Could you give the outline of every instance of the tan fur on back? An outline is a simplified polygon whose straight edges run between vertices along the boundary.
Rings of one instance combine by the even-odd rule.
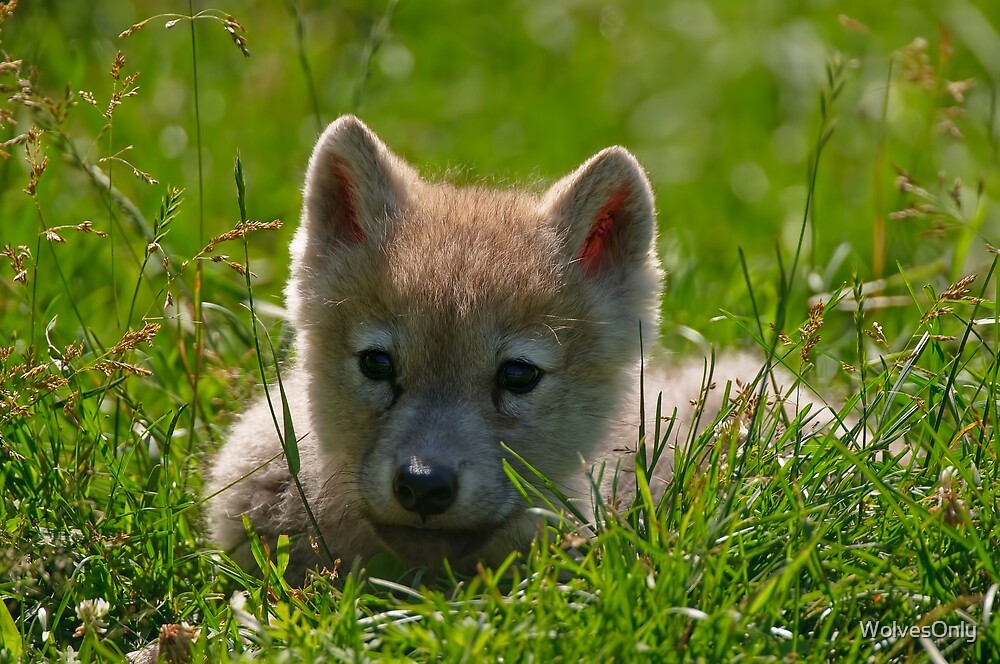
[[[283,457],[280,439],[266,402],[258,399],[235,425],[209,473],[209,522],[214,539],[243,566],[253,567],[241,518],[247,515],[257,533],[272,542],[282,533],[294,537],[292,579],[320,563],[309,540],[321,537],[333,555],[347,563],[389,550],[413,565],[434,565],[444,556],[460,567],[481,559],[496,564],[512,550],[526,548],[539,527],[503,471],[504,443],[519,453],[589,511],[589,471],[595,463],[615,459],[636,445],[639,413],[637,394],[641,328],[649,355],[657,333],[662,277],[655,253],[656,222],[648,180],[635,159],[621,147],[603,151],[542,194],[426,183],[355,118],[343,117],[331,125],[317,143],[307,174],[302,222],[292,245],[292,275],[286,294],[296,338],[296,363],[282,369],[302,461],[299,478],[320,530],[313,529]],[[661,391],[666,414],[678,408],[677,435],[687,431],[702,384],[703,360],[696,358],[647,376],[648,412]],[[761,363],[739,356],[723,360],[714,380],[753,379]],[[540,371],[538,382],[523,394],[508,383],[533,367]],[[390,378],[370,377],[365,359],[392,363]],[[711,392],[704,427],[721,405],[721,388]],[[672,458],[661,464],[660,480],[669,481]]]

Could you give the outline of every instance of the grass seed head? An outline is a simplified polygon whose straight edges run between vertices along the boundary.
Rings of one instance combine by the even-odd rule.
[[[41,131],[33,128],[28,133],[28,139],[24,145],[26,160],[29,166],[29,182],[23,191],[30,196],[34,197],[37,193],[37,189],[40,179],[48,164],[47,156],[42,154]]]
[[[968,296],[969,291],[968,287],[974,282],[977,277],[975,274],[970,274],[951,285],[939,296],[938,301],[966,301],[970,299]]]
[[[110,377],[119,372],[141,376],[152,376],[152,371],[128,363],[112,360],[104,360],[95,364],[93,368],[101,372]]]
[[[117,53],[110,71],[111,78],[117,82],[120,78],[121,71],[125,64],[125,57],[120,49]]]
[[[858,32],[868,32],[869,28],[863,23],[845,14],[840,14],[838,17],[838,21],[843,28]]]
[[[247,43],[244,35],[247,31],[232,15],[227,15],[223,20],[224,28],[231,38],[234,43],[240,50],[245,57],[250,57],[250,53],[247,47]]]
[[[18,0],[7,0],[6,2],[0,5],[0,25],[14,12],[18,4]]]
[[[935,88],[937,79],[935,69],[930,63],[930,57],[927,51],[928,47],[928,41],[921,37],[917,37],[899,51],[898,55],[904,78],[912,83],[930,90]]]
[[[145,342],[148,346],[152,346],[152,342],[160,327],[160,323],[147,323],[139,330],[126,332],[120,341],[107,352],[111,355],[121,354],[126,351],[133,349],[139,344]]]
[[[148,18],[135,24],[134,24],[124,31],[119,34],[119,38],[123,39],[129,37],[137,31],[143,28],[152,18]]]
[[[819,332],[823,324],[823,316],[825,304],[822,300],[820,300],[810,307],[807,321],[799,330],[801,340],[803,344],[800,353],[801,359],[807,362],[810,353],[813,348],[821,339]]]
[[[877,322],[873,322],[870,330],[864,330],[864,334],[883,346],[887,346],[887,340],[884,333],[883,327]]]
[[[17,282],[26,283],[28,271],[25,265],[25,260],[31,257],[30,251],[28,247],[24,245],[19,245],[16,250],[9,244],[6,244],[0,254],[8,258],[14,271],[15,275],[12,281]]]
[[[212,237],[206,245],[194,256],[192,260],[201,260],[214,251],[217,246],[225,242],[245,237],[251,233],[263,230],[276,230],[282,227],[282,223],[279,219],[268,222],[254,221],[241,221],[236,224],[234,228],[219,235]],[[229,256],[216,256],[211,259],[215,262],[224,262]],[[185,265],[191,261],[185,261]]]

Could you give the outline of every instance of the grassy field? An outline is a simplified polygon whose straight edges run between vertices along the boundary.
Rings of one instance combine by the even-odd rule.
[[[112,661],[157,639],[200,660],[244,656],[287,661],[394,659],[465,661],[757,660],[992,661],[1000,657],[1000,480],[997,383],[1000,343],[995,247],[1000,245],[1000,5],[988,0],[934,0],[892,3],[527,0],[481,4],[448,0],[368,2],[73,2],[0,2],[0,420],[0,661]],[[314,575],[303,589],[280,580],[281,552],[253,579],[217,557],[200,521],[202,467],[261,378],[247,306],[247,268],[262,326],[280,348],[287,243],[295,226],[306,159],[320,128],[345,111],[356,113],[427,177],[542,187],[606,145],[625,144],[644,162],[656,189],[668,290],[662,309],[664,347],[678,355],[736,346],[776,350],[805,380],[844,395],[844,414],[864,422],[848,436],[806,439],[758,420],[743,446],[705,421],[690,443],[710,456],[706,468],[684,462],[662,502],[640,497],[631,509],[601,515],[589,540],[553,531],[530,552],[473,578],[402,587],[392,568]],[[903,438],[919,452],[903,464],[883,452]],[[219,241],[245,217],[272,224]],[[239,157],[246,189],[240,200],[233,168]]]

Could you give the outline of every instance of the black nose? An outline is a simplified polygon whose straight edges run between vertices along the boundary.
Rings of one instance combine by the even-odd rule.
[[[419,457],[413,457],[397,469],[393,484],[393,491],[397,500],[405,509],[419,514],[422,518],[443,513],[454,503],[458,487],[457,478],[451,467],[429,464]]]

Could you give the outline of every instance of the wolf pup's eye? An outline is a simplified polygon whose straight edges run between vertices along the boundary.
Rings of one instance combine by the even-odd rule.
[[[370,349],[362,352],[360,359],[360,367],[363,374],[370,379],[375,380],[387,380],[392,379],[395,375],[395,370],[391,356],[385,351],[377,349]]]
[[[497,375],[497,381],[500,387],[516,394],[525,394],[536,387],[543,372],[536,366],[520,360],[512,360],[504,363],[500,368]]]

